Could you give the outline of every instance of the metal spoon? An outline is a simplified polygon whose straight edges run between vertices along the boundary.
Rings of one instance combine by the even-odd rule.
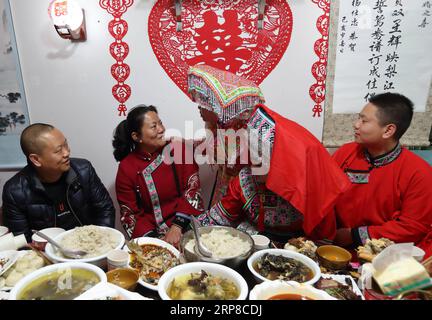
[[[192,220],[192,224],[195,236],[196,242],[196,246],[198,250],[199,253],[206,257],[212,258],[212,252],[203,245],[200,240],[200,237],[198,229],[199,229],[199,223],[195,217],[193,216],[191,216]]]
[[[80,250],[72,250],[64,248],[51,238],[43,233],[39,231],[35,230],[32,230],[32,232],[51,243],[51,244],[59,249],[65,257],[73,258],[74,259],[78,259],[86,255],[88,253],[87,252]]]

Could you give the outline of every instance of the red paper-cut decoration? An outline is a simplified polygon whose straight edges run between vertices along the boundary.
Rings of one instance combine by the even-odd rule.
[[[153,7],[149,16],[148,26],[150,43],[159,62],[165,71],[181,90],[187,94],[187,73],[190,65],[205,64],[232,72],[260,84],[275,67],[279,63],[289,44],[293,26],[293,18],[291,10],[286,0],[267,0],[263,30],[257,30],[258,12],[257,0],[229,0],[219,1],[183,0],[181,17],[183,25],[182,31],[176,31],[174,0],[158,0]]]
[[[316,82],[310,88],[309,92],[310,96],[315,103],[313,110],[313,117],[320,117],[323,110],[321,104],[325,101],[326,83],[326,70],[328,58],[328,40],[330,12],[330,0],[312,0],[318,7],[324,11],[324,14],[319,17],[316,24],[317,28],[321,35],[321,38],[316,41],[314,46],[314,50],[319,59],[320,60],[314,63],[311,70]]]
[[[109,50],[111,55],[117,62],[111,66],[111,73],[113,77],[118,83],[112,87],[112,96],[120,103],[117,109],[120,115],[126,116],[127,107],[126,107],[125,103],[131,95],[131,90],[130,86],[124,83],[130,74],[130,67],[123,60],[128,56],[129,50],[129,46],[122,40],[128,31],[128,25],[126,21],[122,19],[122,15],[126,12],[129,7],[133,5],[134,0],[100,0],[99,5],[115,18],[109,22],[108,27],[109,32],[115,40],[114,42],[110,44]]]

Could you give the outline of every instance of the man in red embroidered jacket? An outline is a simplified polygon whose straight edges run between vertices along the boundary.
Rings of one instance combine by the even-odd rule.
[[[308,131],[298,124],[283,117],[263,105],[258,105],[248,123],[248,128],[251,135],[255,136],[257,140],[251,139],[250,148],[252,154],[262,153],[264,163],[270,163],[268,174],[259,174],[254,167],[246,167],[241,170],[239,176],[230,182],[227,193],[222,199],[206,213],[198,216],[203,225],[211,224],[230,225],[251,233],[262,232],[277,241],[285,241],[292,237],[303,235],[316,239],[332,239],[336,231],[336,223],[333,211],[334,204],[338,196],[349,187],[349,181],[319,141]],[[265,160],[265,145],[270,145],[269,159]]]
[[[418,156],[401,146],[399,140],[409,127],[413,114],[413,103],[407,98],[397,93],[387,93],[373,96],[360,113],[358,119],[354,124],[355,142],[344,145],[335,153],[333,157],[351,180],[352,187],[341,196],[336,205],[336,211],[339,227],[334,241],[341,246],[362,245],[370,238],[387,238],[396,242],[413,242],[431,254],[432,236],[431,228],[432,220],[432,169],[430,165]]]

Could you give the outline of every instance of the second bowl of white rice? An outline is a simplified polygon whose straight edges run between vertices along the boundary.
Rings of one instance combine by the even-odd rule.
[[[118,230],[111,228],[92,225],[77,227],[60,234],[53,239],[65,248],[75,250],[82,250],[87,252],[88,254],[82,258],[78,259],[73,259],[64,257],[61,252],[54,247],[49,243],[46,245],[45,252],[49,259],[56,263],[61,262],[77,261],[91,263],[105,269],[107,264],[106,257],[108,252],[114,249],[121,249],[125,242],[124,235]]]
[[[213,256],[210,258],[205,257],[197,253],[195,249],[195,238],[192,230],[187,231],[183,236],[180,245],[181,251],[188,262],[201,261],[217,263],[229,266],[233,268],[237,268],[242,263],[247,260],[252,253],[253,249],[253,240],[249,234],[234,228],[225,226],[205,226],[199,228],[201,239],[206,247],[212,252]]]

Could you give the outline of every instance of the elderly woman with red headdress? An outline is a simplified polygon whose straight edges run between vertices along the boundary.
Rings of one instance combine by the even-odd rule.
[[[255,155],[261,153],[262,165],[268,169],[268,173],[259,168],[248,166],[241,169],[239,175],[231,181],[224,197],[208,211],[198,217],[202,225],[227,225],[239,228],[249,233],[264,233],[276,241],[284,241],[300,235],[305,235],[313,239],[332,239],[336,232],[336,224],[333,207],[336,200],[349,186],[349,181],[323,146],[311,133],[298,124],[283,117],[263,105],[258,105],[247,124],[248,130],[255,141],[251,141],[250,148],[251,153]]]
[[[250,116],[255,106],[260,103],[264,103],[264,97],[259,87],[253,82],[230,72],[222,70],[206,65],[197,65],[190,68],[188,75],[188,90],[193,101],[199,104],[200,113],[202,118],[205,122],[206,128],[211,131],[212,137],[210,140],[216,142],[214,150],[215,160],[218,165],[218,172],[211,201],[214,204],[221,199],[225,193],[230,180],[237,175],[242,167],[249,163],[241,163],[239,158],[240,152],[240,144],[236,139],[236,135],[240,132],[239,129],[246,127],[246,123]]]

